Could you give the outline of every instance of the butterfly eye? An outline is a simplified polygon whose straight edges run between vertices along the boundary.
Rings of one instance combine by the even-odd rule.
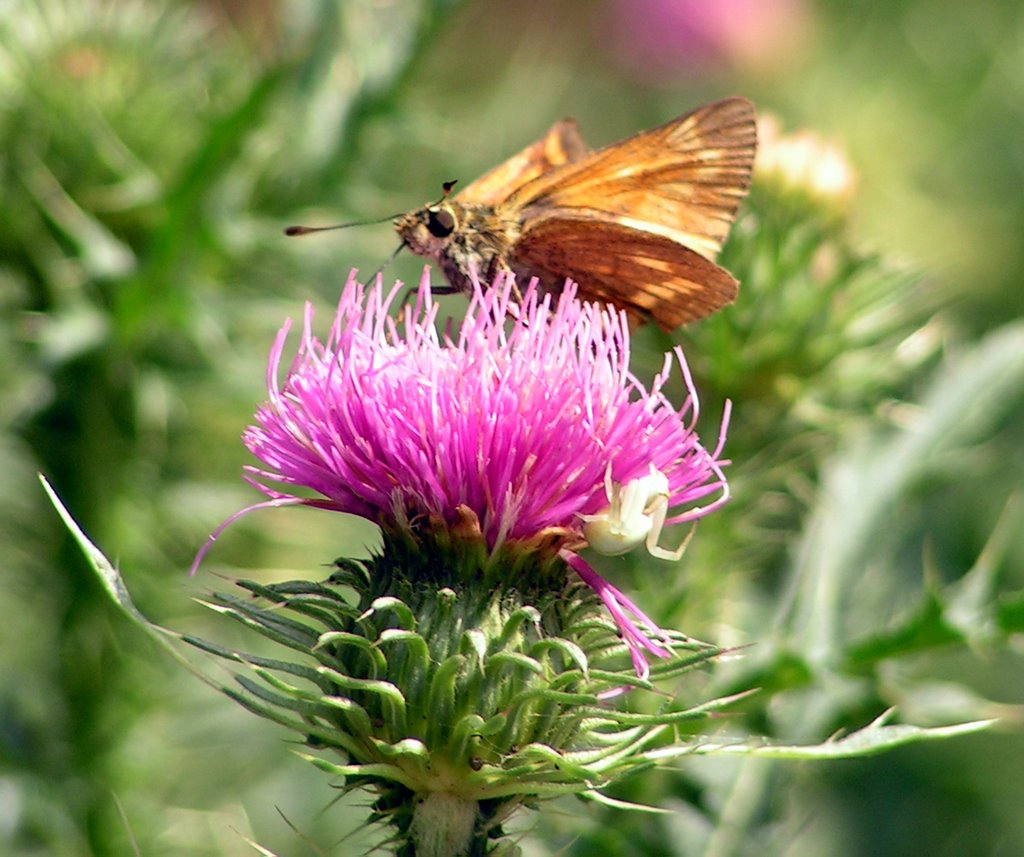
[[[455,226],[455,219],[451,212],[444,209],[428,211],[427,228],[430,233],[435,237],[442,238],[449,236],[454,230]]]

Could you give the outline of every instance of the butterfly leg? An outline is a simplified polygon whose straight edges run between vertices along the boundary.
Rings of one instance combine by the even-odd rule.
[[[412,301],[413,297],[418,291],[418,287],[409,285],[402,291],[402,296],[396,307],[397,313],[396,318],[400,317],[403,310]],[[431,295],[436,296],[441,296],[461,293],[462,289],[446,284],[441,285],[437,284],[431,284],[429,288]]]
[[[517,304],[522,305],[523,301],[523,297],[517,281],[515,272],[506,260],[500,255],[496,254],[492,258],[488,266],[486,279],[488,283],[494,283],[499,276],[505,276],[512,279],[512,294]]]

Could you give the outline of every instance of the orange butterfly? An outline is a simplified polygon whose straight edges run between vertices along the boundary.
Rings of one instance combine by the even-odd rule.
[[[442,200],[398,217],[393,223],[406,248],[437,261],[453,291],[471,292],[473,272],[486,283],[500,272],[514,272],[521,282],[535,275],[546,288],[558,292],[567,276],[579,284],[580,297],[614,303],[638,318],[651,318],[667,331],[711,313],[736,299],[738,281],[714,262],[749,186],[756,145],[755,109],[748,100],[734,96],[707,105],[656,128],[588,153],[573,120],[558,121],[542,138],[451,197],[449,182]]]

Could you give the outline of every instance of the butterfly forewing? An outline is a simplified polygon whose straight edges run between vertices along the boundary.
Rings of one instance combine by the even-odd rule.
[[[556,167],[579,160],[586,154],[586,147],[580,135],[575,121],[570,119],[556,122],[544,137],[486,173],[459,192],[455,198],[462,204],[480,204],[493,205],[504,202],[514,190]]]
[[[731,98],[712,103],[666,124],[594,152],[577,161],[552,169],[519,188],[508,200],[508,205],[521,210],[525,238],[530,230],[551,219],[615,223],[676,241],[713,260],[727,235],[737,209],[748,188],[756,146],[756,128],[754,108],[745,98]]]

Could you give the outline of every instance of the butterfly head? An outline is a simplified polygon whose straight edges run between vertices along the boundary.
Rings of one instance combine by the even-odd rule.
[[[445,249],[459,226],[459,219],[453,207],[447,202],[443,200],[437,203],[407,213],[394,220],[394,226],[404,245],[414,253],[429,258],[438,259]]]
[[[442,196],[438,201],[398,217],[394,222],[394,226],[402,241],[403,246],[408,247],[413,253],[429,258],[440,259],[451,238],[460,225],[460,217],[449,198],[457,180],[451,180],[442,183]]]

